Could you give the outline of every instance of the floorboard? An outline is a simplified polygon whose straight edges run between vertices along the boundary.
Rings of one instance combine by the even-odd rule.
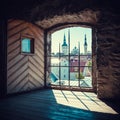
[[[102,101],[97,98],[96,94],[89,92],[66,91],[64,90],[52,90],[48,89],[50,90],[45,90],[35,91],[28,93],[23,94],[15,96],[12,96],[5,99],[0,100],[0,120],[119,120],[120,118],[120,116],[119,111],[117,111],[106,103]]]

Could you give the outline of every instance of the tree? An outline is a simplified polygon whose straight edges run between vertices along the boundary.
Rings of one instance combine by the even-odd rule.
[[[92,61],[89,61],[88,64],[88,69],[91,73],[92,64]]]
[[[89,61],[88,64],[89,67],[93,66],[92,65],[92,61]]]
[[[84,79],[84,77],[82,73],[80,71],[80,74],[76,74],[76,78],[79,79]]]

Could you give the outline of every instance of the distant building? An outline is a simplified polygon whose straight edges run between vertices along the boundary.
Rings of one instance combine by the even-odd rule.
[[[59,52],[55,54],[51,54],[54,56],[52,56],[51,65],[52,66],[51,69],[51,75],[54,80],[58,79],[65,80],[69,80],[67,79],[74,80],[75,80],[78,73],[82,73],[83,77],[84,76],[90,77],[91,76],[91,72],[89,68],[88,70],[88,65],[92,58],[91,57],[91,52],[88,52],[87,49],[87,40],[86,35],[85,33],[84,44],[84,55],[80,55],[80,57],[78,56],[80,53],[79,49],[75,46],[71,52],[70,55],[70,60],[68,56],[69,50],[69,48],[70,44],[69,46],[70,36],[70,31],[68,31],[68,45],[66,42],[66,38],[65,34],[64,34],[62,47],[62,53]],[[65,55],[67,56],[64,56]]]
[[[62,53],[64,53],[64,55],[68,55],[68,48],[69,48],[66,42],[66,37],[64,33],[64,37],[62,47]]]
[[[71,55],[78,55],[79,53],[79,49],[75,46],[71,52]]]
[[[57,57],[53,57],[51,61],[51,67],[52,65],[51,69],[51,73],[59,79],[66,80],[70,79],[68,77],[69,70],[69,67],[66,67],[69,65],[68,61],[69,60],[63,57],[60,58],[60,59]]]
[[[63,58],[63,56],[60,61],[61,67],[62,65],[61,70],[61,76],[60,76],[62,80],[68,80],[69,78],[68,74],[69,72],[69,67],[66,66],[69,66],[69,63],[67,58]]]

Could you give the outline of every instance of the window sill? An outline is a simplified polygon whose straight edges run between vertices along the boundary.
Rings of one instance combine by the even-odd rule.
[[[33,56],[36,54],[33,53],[21,53],[21,55]]]

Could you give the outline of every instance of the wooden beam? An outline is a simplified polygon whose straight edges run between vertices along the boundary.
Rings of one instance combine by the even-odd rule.
[[[5,97],[7,92],[7,20],[3,19],[4,20],[0,20],[0,98]]]
[[[46,75],[47,69],[47,58],[46,60],[47,56],[47,32],[45,30],[44,35],[44,88],[48,87],[47,86],[47,76],[46,78],[47,73]]]

